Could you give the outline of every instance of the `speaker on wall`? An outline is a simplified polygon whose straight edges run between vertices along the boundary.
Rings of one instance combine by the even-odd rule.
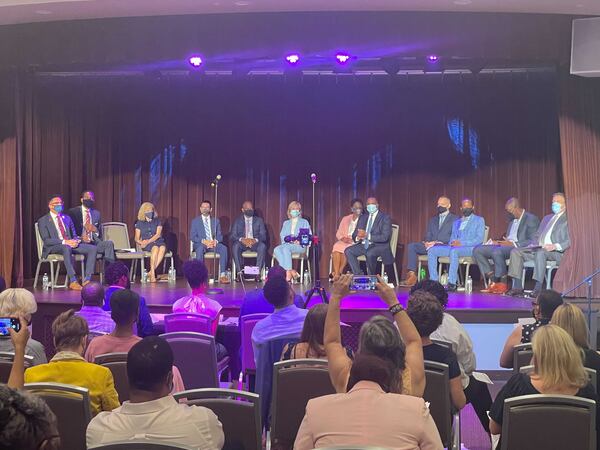
[[[600,77],[600,17],[573,19],[572,26],[571,64],[570,73],[586,77]]]

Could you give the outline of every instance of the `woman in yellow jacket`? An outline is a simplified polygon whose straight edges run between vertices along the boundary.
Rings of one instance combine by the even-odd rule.
[[[59,315],[52,324],[52,330],[57,353],[47,364],[43,364],[29,368],[25,372],[25,383],[46,382],[54,382],[73,385],[89,389],[92,416],[102,411],[110,411],[120,406],[118,395],[115,389],[112,373],[108,368],[87,362],[83,357],[87,341],[88,325],[84,318],[73,314],[75,310],[71,309]]]

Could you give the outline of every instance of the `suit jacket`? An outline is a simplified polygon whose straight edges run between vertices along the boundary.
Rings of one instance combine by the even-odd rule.
[[[206,236],[203,219],[201,215],[192,220],[191,225],[190,239],[193,243],[194,251],[202,245],[202,240],[209,240],[214,238],[210,236]],[[222,233],[219,219],[210,216],[211,231],[213,235],[215,240],[219,242],[223,242],[223,237]]]
[[[73,221],[76,231],[79,236],[83,236],[83,224],[84,222],[81,204],[80,206],[69,209],[67,213]],[[95,209],[90,209],[90,212],[92,223],[97,229],[99,233],[92,233],[92,240],[95,242],[102,240],[101,231],[101,215],[99,211]]]
[[[390,242],[392,231],[392,226],[391,217],[379,210],[370,231],[370,248],[377,247],[384,264],[392,264],[394,261],[390,246]],[[355,242],[356,240],[358,230],[361,229],[366,231],[370,214],[367,213],[362,215],[359,219],[355,230],[352,237]]]
[[[530,246],[529,245],[533,242],[532,239],[536,232],[539,226],[540,221],[538,217],[531,213],[525,211],[523,216],[519,224],[517,235],[517,244],[516,242],[518,248]],[[506,234],[505,236],[508,237],[512,225],[512,221],[509,221]]]
[[[50,252],[51,248],[57,245],[62,245],[62,240],[55,225],[50,213],[48,213],[40,218],[37,223],[40,235],[43,242],[43,257],[46,258]],[[69,216],[61,213],[60,216],[62,219],[68,239],[80,238],[76,232],[73,222]]]
[[[286,219],[283,223],[280,233],[280,243],[285,243],[285,237],[291,235],[291,225],[292,227],[291,219]],[[296,229],[294,231],[294,235],[298,235],[299,230],[302,228],[306,228],[310,230],[310,224],[305,218],[299,217]]]
[[[452,228],[454,223],[459,217],[452,213],[448,213],[441,227],[439,225],[439,214],[431,218],[428,224],[427,229],[424,240],[425,242],[439,241],[445,244],[449,242],[452,232]]]
[[[267,237],[267,231],[263,219],[254,215],[252,218],[252,232],[254,239],[256,239],[260,242],[266,243]],[[245,237],[245,217],[242,213],[233,223],[231,228],[230,237],[232,242],[236,242],[240,239]]]
[[[560,245],[561,249],[560,251],[563,252],[570,247],[570,239],[568,227],[567,214],[565,211],[557,221],[554,226],[551,235],[551,243]],[[555,214],[549,214],[543,218],[537,231],[532,238],[532,245],[541,245],[539,241],[547,225],[551,220]]]
[[[479,245],[483,243],[485,232],[485,222],[483,217],[472,214],[466,226],[463,230],[460,230],[461,219],[456,220],[453,225],[452,233],[450,241],[458,240],[461,242],[461,246],[466,247]]]

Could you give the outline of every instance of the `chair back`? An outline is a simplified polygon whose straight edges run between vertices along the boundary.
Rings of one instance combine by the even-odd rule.
[[[178,368],[181,373],[184,384],[188,389],[209,388],[215,388],[219,387],[219,381],[217,368],[216,351],[215,341],[213,336],[206,334],[191,332],[172,332],[159,335],[163,338],[170,344],[174,354],[174,365]]]
[[[201,406],[211,409],[217,416],[223,427],[225,439],[224,449],[262,450],[262,429],[260,411],[260,400],[257,394],[230,389],[214,389],[208,388],[204,389],[189,390],[174,394],[175,399],[190,405]]]
[[[535,394],[515,397],[505,400],[503,414],[501,438],[501,450],[558,449],[566,449],[591,450],[596,448],[596,406],[593,400],[572,396]]]
[[[395,259],[396,255],[397,248],[399,233],[399,225],[395,224],[392,224],[392,231],[390,241],[390,245],[392,254]]]
[[[0,383],[6,384],[9,378],[14,358],[14,352],[0,352]],[[33,357],[29,355],[25,355],[25,368],[29,367],[33,365]]]
[[[527,343],[523,344],[518,344],[513,347],[513,373],[519,373],[521,367],[530,365],[533,356],[533,352],[531,343]]]
[[[35,222],[34,226],[36,242],[36,247],[38,256],[38,260],[42,260],[43,258],[43,242],[40,235],[38,222]]]
[[[123,352],[119,352],[117,353],[112,353],[102,354],[95,357],[94,363],[108,368],[111,372],[113,376],[115,388],[118,394],[121,403],[128,401],[130,397],[130,393],[127,370],[127,353]]]
[[[213,321],[209,315],[198,313],[189,313],[182,312],[178,313],[174,313],[165,315],[164,320],[165,333],[179,332],[180,331],[202,333],[210,335],[213,335]]]
[[[487,242],[488,240],[489,235],[490,227],[486,225],[485,227],[483,243]]]
[[[53,412],[57,419],[58,430],[61,440],[61,450],[86,450],[86,431],[91,418],[89,391],[85,388],[58,383],[48,383],[33,383],[25,384],[24,389],[29,391],[42,398]]]
[[[585,367],[584,368],[589,378],[589,382],[597,392],[597,371],[591,368]],[[533,372],[535,366],[531,365],[527,365],[520,368],[519,371],[521,373],[529,374]]]
[[[154,442],[145,440],[141,441],[137,440],[128,440],[101,445],[88,447],[89,450],[194,450],[190,447],[181,445],[165,444],[158,442]]]
[[[242,372],[245,373],[256,370],[256,366],[254,358],[254,355],[251,338],[252,332],[257,323],[271,314],[268,313],[256,313],[243,316],[240,317],[240,327],[241,349],[241,362]]]
[[[304,417],[307,404],[310,399],[336,393],[329,376],[327,361],[318,359],[295,359],[275,363],[273,367],[273,389],[271,409],[271,443],[277,448],[292,448],[300,425]]]
[[[429,409],[439,432],[444,447],[449,448],[452,440],[452,406],[450,394],[449,373],[448,365],[436,362],[424,360],[425,367],[426,385],[423,399],[430,403]]]
[[[444,347],[450,350],[453,350],[452,345],[452,343],[448,341],[437,339],[431,339],[432,342],[436,344]]]
[[[108,222],[101,225],[103,239],[108,241],[112,241],[114,245],[115,250],[127,249],[131,249],[131,244],[129,239],[128,228],[125,223],[117,222]]]

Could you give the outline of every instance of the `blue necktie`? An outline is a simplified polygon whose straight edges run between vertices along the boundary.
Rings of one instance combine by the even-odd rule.
[[[372,214],[370,214],[368,221],[366,232],[366,236],[367,235],[364,241],[364,246],[367,250],[370,244],[369,240],[369,236],[373,223],[373,219],[374,215]]]
[[[204,220],[204,224],[205,234],[207,240],[212,240],[212,238],[209,220],[210,220],[209,218],[205,218]]]

